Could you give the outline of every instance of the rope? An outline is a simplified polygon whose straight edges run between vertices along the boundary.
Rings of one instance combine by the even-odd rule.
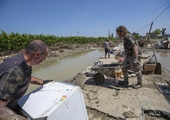
[[[158,15],[152,22],[145,26],[136,31],[137,32],[149,26],[150,26],[150,24],[154,22],[167,10],[170,6],[170,4]]]
[[[170,4],[157,16],[153,21],[153,22],[157,20],[170,6]]]

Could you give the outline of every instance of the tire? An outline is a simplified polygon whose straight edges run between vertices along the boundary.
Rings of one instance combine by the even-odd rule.
[[[103,84],[105,80],[104,75],[103,75],[100,73],[96,73],[95,75],[94,73],[93,80],[94,80],[96,84]]]

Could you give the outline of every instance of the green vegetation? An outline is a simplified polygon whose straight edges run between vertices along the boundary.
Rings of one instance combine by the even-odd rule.
[[[160,35],[161,34],[161,30],[160,29],[156,29],[153,33],[158,34],[156,35]]]
[[[137,39],[138,39],[142,36],[139,36],[139,33],[135,33],[135,32],[131,34]]]
[[[8,35],[5,31],[1,31],[0,34],[0,51],[2,52],[9,51],[18,51],[24,48],[27,43],[33,40],[38,39],[39,39],[45,42],[48,46],[55,45],[55,44],[60,42],[61,43],[74,44],[78,44],[93,43],[102,42],[106,40],[108,38],[104,37],[100,37],[96,38],[92,37],[76,36],[62,37],[60,37],[52,35],[46,35],[42,34],[38,35],[26,34],[13,33],[13,32],[9,34]],[[112,40],[114,40],[113,37]]]

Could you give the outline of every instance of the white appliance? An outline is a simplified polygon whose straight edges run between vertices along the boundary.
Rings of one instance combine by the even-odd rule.
[[[29,118],[30,119],[43,118],[49,120],[88,120],[88,117],[85,104],[83,95],[81,90],[80,87],[70,84],[62,82],[50,82],[52,83],[44,84],[46,85],[40,87],[34,91],[26,95],[20,99],[18,103],[25,115],[26,114]]]

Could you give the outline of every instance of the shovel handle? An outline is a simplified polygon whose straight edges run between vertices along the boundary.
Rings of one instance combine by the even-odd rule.
[[[148,35],[147,40],[149,40],[149,42],[150,42],[153,53],[154,54],[156,63],[157,63],[157,60],[155,52],[150,38],[150,34],[153,24],[153,23],[152,21]]]

